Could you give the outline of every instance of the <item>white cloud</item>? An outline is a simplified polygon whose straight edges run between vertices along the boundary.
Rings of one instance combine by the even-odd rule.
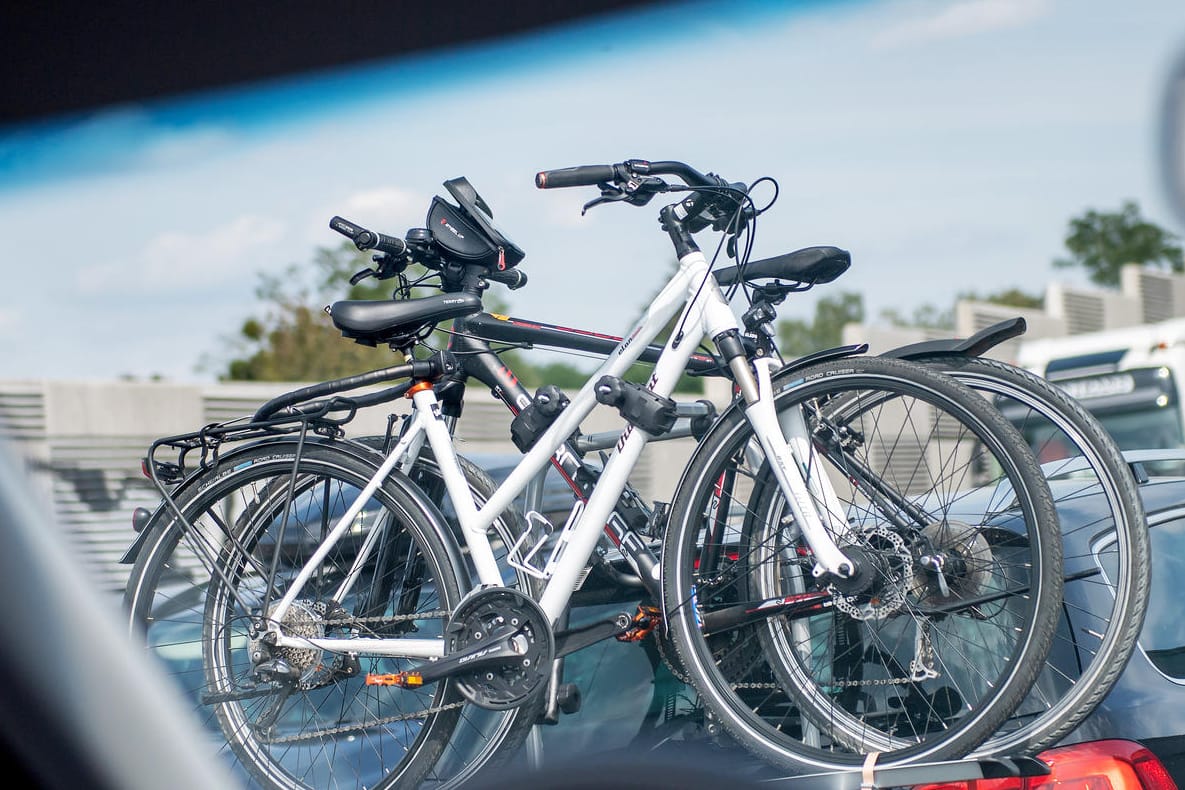
[[[369,190],[353,194],[344,201],[342,211],[379,216],[407,216],[424,210],[427,202],[423,196],[408,190],[387,187]]]
[[[874,44],[884,47],[898,47],[926,41],[955,39],[995,31],[1021,27],[1048,15],[1053,9],[1052,0],[960,0],[944,7],[939,12],[913,18],[883,30],[874,39]]]
[[[410,228],[422,225],[432,196],[414,191],[392,187],[380,187],[353,192],[343,198],[325,203],[307,214],[307,218],[302,230],[305,239],[310,246],[333,247],[344,239],[329,230],[328,223],[333,216],[341,216],[366,228],[390,235],[402,235]]]
[[[77,280],[80,290],[92,293],[117,292],[167,292],[241,282],[245,276],[258,268],[258,261],[285,233],[285,223],[271,218],[253,216],[242,216],[204,233],[165,232],[151,239],[140,252],[121,260],[82,269]]]

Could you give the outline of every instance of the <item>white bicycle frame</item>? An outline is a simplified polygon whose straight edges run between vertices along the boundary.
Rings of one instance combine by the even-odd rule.
[[[547,465],[552,456],[597,405],[594,388],[603,375],[621,377],[682,307],[681,332],[672,333],[658,360],[648,386],[656,395],[669,396],[695,348],[704,340],[738,328],[736,318],[712,275],[704,254],[696,249],[681,258],[677,271],[635,325],[480,509],[474,502],[456,456],[453,439],[431,387],[413,388],[414,415],[398,443],[298,574],[267,620],[279,647],[316,647],[328,651],[423,659],[443,657],[445,652],[443,639],[309,637],[286,637],[279,627],[304,585],[393,468],[402,463],[408,469],[426,440],[434,454],[456,514],[481,587],[503,586],[503,577],[487,534],[490,527]],[[746,415],[815,557],[814,575],[850,575],[853,567],[831,535],[844,536],[849,528],[837,497],[812,450],[805,423],[795,409],[778,419],[771,383],[771,370],[778,365],[773,359],[756,360],[755,381],[745,365],[733,365],[734,374],[750,375],[741,385],[747,401]],[[553,624],[561,616],[641,453],[650,437],[627,423],[582,511],[566,523],[544,570],[546,581],[539,604]],[[356,579],[371,544],[364,543],[336,598],[340,601]]]

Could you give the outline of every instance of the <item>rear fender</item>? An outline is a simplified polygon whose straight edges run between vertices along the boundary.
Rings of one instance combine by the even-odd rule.
[[[919,342],[907,345],[885,352],[881,356],[906,360],[917,361],[938,356],[961,355],[973,357],[981,356],[994,347],[1005,341],[1022,335],[1027,330],[1027,323],[1022,316],[993,324],[965,339],[952,338]]]
[[[466,567],[457,540],[438,507],[427,499],[418,488],[400,472],[393,470],[389,476],[406,483],[406,488],[417,501],[433,518],[432,528],[438,533],[449,555],[448,559],[460,579],[468,578]],[[305,444],[332,445],[335,449],[346,452],[377,467],[384,459],[384,455],[373,448],[355,441],[336,440],[320,437],[305,437]],[[121,564],[133,564],[147,541],[150,533],[160,519],[167,517],[170,507],[167,502],[162,501],[148,519],[120,560]],[[233,463],[235,458],[262,444],[277,447],[288,445],[295,446],[299,440],[295,437],[276,438],[272,437],[240,446],[219,456],[219,463]],[[190,474],[169,493],[174,501],[178,501],[200,483],[203,469],[199,468]]]

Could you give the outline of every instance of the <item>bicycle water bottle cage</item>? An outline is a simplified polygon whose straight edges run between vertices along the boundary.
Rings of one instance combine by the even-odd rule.
[[[569,400],[556,385],[546,385],[538,389],[533,399],[513,420],[511,426],[511,434],[513,442],[520,451],[525,453],[533,447],[539,437],[569,404]]]
[[[673,400],[656,394],[642,386],[613,376],[603,376],[595,385],[595,395],[598,402],[605,405],[616,407],[624,419],[632,425],[643,430],[652,436],[660,436],[670,431],[677,418],[677,407]]]

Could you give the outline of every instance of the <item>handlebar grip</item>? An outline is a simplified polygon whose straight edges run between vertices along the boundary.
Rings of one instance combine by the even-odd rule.
[[[363,251],[373,249],[399,258],[407,252],[407,244],[403,239],[368,230],[352,223],[339,216],[334,216],[330,221],[329,225],[331,229],[351,239],[358,249]]]
[[[505,285],[511,290],[516,290],[526,285],[528,279],[526,274],[517,269],[510,269],[503,271],[492,271],[483,275],[484,279],[500,283]]]
[[[354,239],[355,245],[361,250],[374,249],[391,255],[397,258],[403,256],[407,250],[407,243],[402,239],[371,231],[365,231],[362,235]]]
[[[541,189],[594,185],[603,182],[615,180],[617,170],[611,165],[587,165],[551,170],[547,170],[537,173],[535,180],[536,186]]]

